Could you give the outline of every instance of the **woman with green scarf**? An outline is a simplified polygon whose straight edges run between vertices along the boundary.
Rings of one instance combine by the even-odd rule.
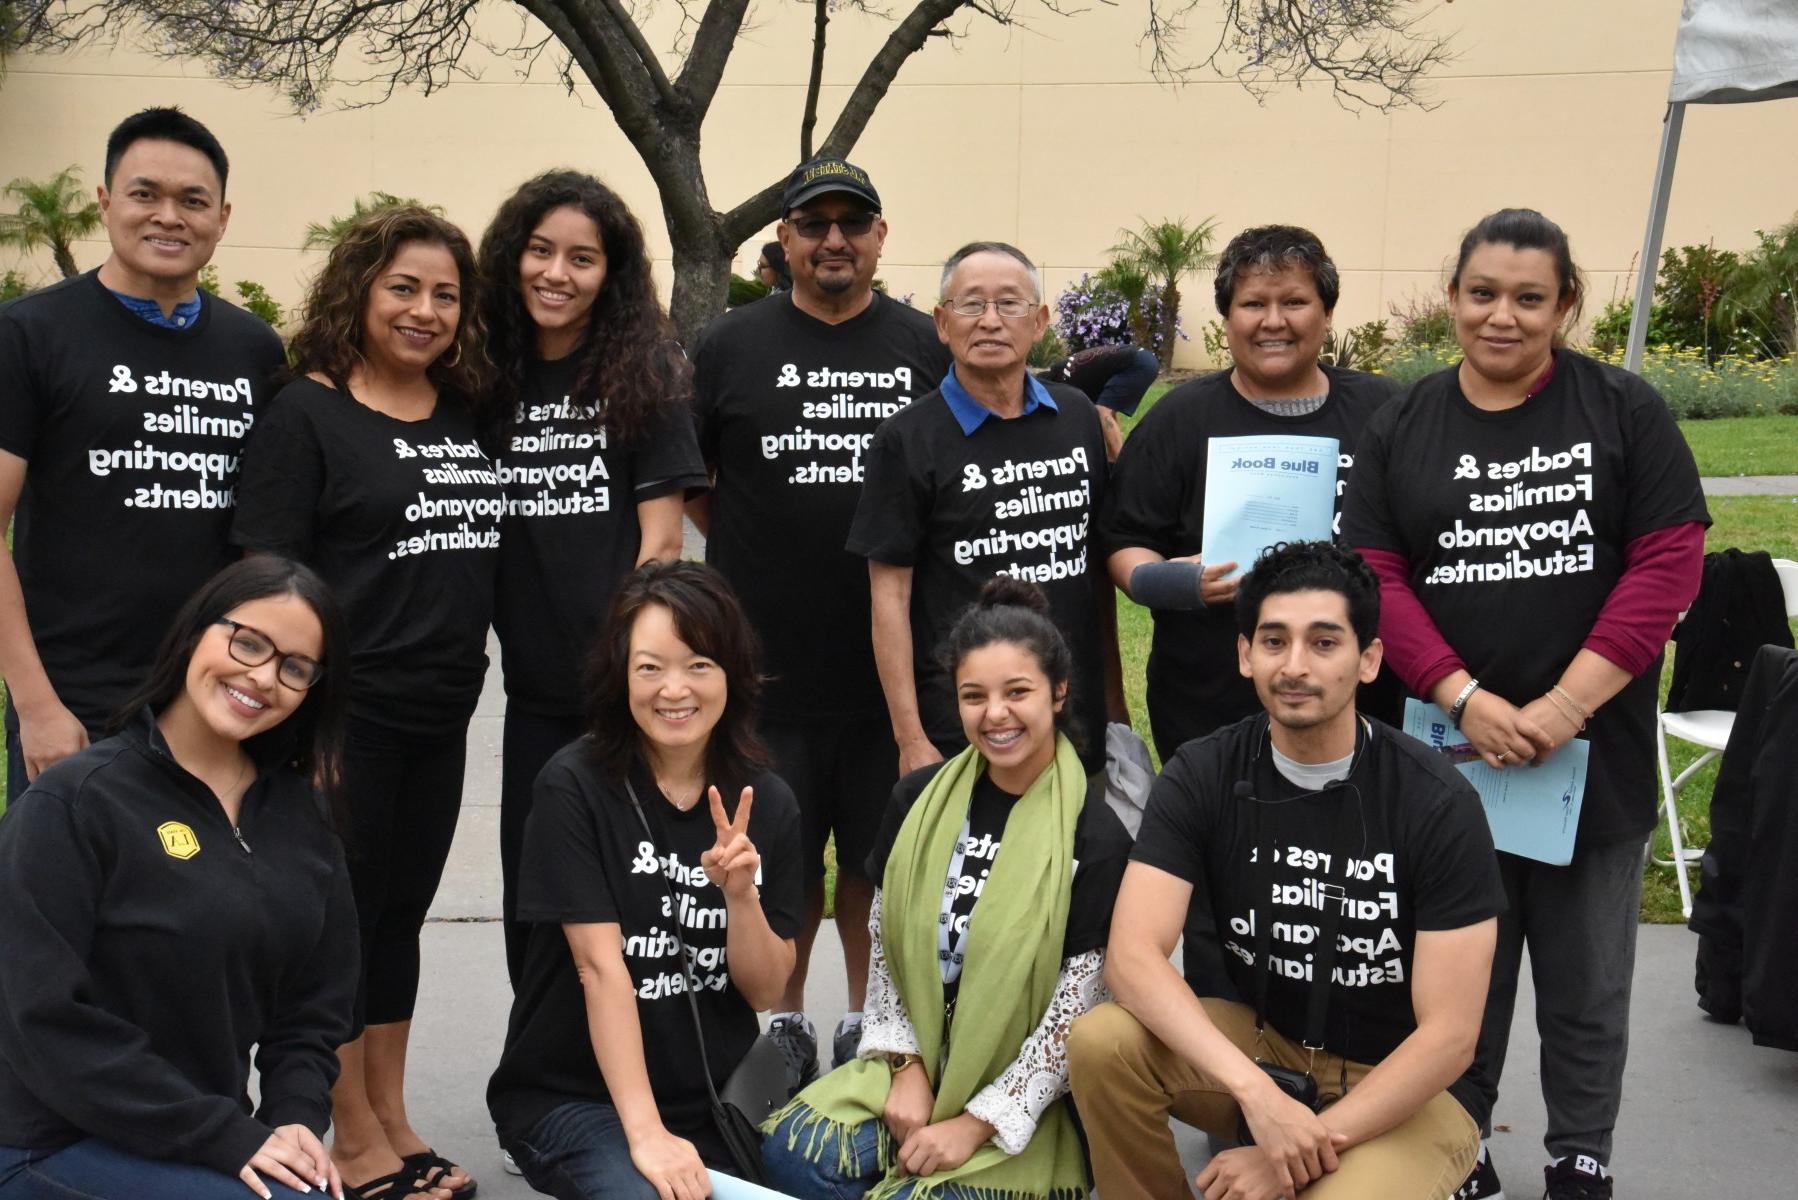
[[[1113,901],[1130,849],[1130,838],[1104,801],[1102,773],[1089,782],[1068,734],[1071,657],[1038,587],[1000,575],[956,623],[944,648],[969,748],[950,760],[917,770],[900,780],[867,868],[879,884],[870,921],[872,941],[868,1003],[858,1057],[809,1086],[765,1124],[764,1156],[770,1184],[805,1200],[865,1197],[870,1200],[1079,1200],[1091,1187],[1068,1103],[1065,1038],[1073,1019],[1107,997],[1101,972]]]

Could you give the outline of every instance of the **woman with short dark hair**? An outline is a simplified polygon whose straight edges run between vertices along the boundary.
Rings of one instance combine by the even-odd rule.
[[[113,735],[46,769],[0,820],[0,960],[0,1198],[131,1197],[147,1200],[239,1200],[249,1194],[293,1200],[312,1188],[342,1196],[338,1173],[323,1147],[338,1045],[350,1034],[356,979],[356,922],[342,847],[313,781],[333,791],[349,676],[346,632],[324,581],[304,566],[271,555],[235,563],[201,586],[175,617],[144,686],[114,724]],[[247,1097],[253,1059],[261,1103],[253,1115]]]
[[[590,663],[587,733],[555,754],[539,775],[524,837],[517,914],[530,932],[501,1060],[488,1086],[488,1103],[502,1143],[535,1189],[563,1200],[649,1200],[710,1195],[707,1169],[733,1173],[737,1168],[712,1117],[702,1060],[720,1089],[760,1035],[756,1015],[777,1001],[792,969],[802,900],[797,806],[789,788],[770,771],[756,731],[757,642],[725,578],[703,564],[652,561],[623,579]]]
[[[1339,271],[1316,235],[1300,227],[1274,225],[1246,229],[1227,244],[1216,266],[1216,297],[1233,361],[1229,368],[1176,387],[1160,398],[1135,426],[1118,457],[1098,521],[1112,579],[1129,597],[1153,611],[1154,635],[1147,667],[1147,702],[1155,743],[1164,762],[1186,741],[1261,711],[1252,687],[1238,672],[1232,598],[1248,563],[1201,561],[1209,441],[1217,437],[1276,436],[1335,439],[1338,444],[1338,497],[1349,482],[1359,432],[1375,410],[1398,390],[1388,379],[1320,363],[1339,293]],[[1386,720],[1397,718],[1390,698],[1370,706],[1364,695],[1360,707]]]
[[[497,474],[480,439],[473,402],[486,385],[473,249],[457,226],[420,207],[378,209],[354,224],[334,247],[309,293],[304,324],[291,343],[292,377],[258,421],[242,461],[232,538],[247,550],[282,554],[310,563],[330,583],[350,622],[353,681],[344,769],[346,842],[361,929],[363,976],[358,1011],[366,1028],[340,1052],[344,1069],[334,1094],[334,1155],[354,1195],[370,1200],[401,1200],[420,1180],[435,1192],[470,1195],[475,1183],[412,1129],[405,1102],[405,1061],[420,978],[419,935],[448,856],[460,808],[468,723],[483,685],[503,498]]]
[[[1582,734],[1591,746],[1570,864],[1555,865],[1499,850],[1506,896],[1475,1072],[1494,1103],[1508,1039],[1522,949],[1530,947],[1547,1116],[1547,1195],[1555,1200],[1610,1197],[1609,1156],[1621,1095],[1644,841],[1656,824],[1653,727],[1661,653],[1679,613],[1696,595],[1709,520],[1694,461],[1663,400],[1642,379],[1565,348],[1560,334],[1576,317],[1584,291],[1564,230],[1533,209],[1506,209],[1483,218],[1464,236],[1447,290],[1463,361],[1419,382],[1368,424],[1342,531],[1382,578],[1381,636],[1388,661],[1414,694],[1434,700],[1490,767],[1524,767]],[[1496,1174],[1485,1153],[1460,1195],[1483,1198],[1499,1192]]]

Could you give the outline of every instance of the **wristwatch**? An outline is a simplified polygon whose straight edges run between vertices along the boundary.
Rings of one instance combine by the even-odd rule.
[[[916,1053],[891,1053],[885,1056],[891,1072],[896,1075],[902,1070],[909,1066],[922,1063],[922,1056]]]

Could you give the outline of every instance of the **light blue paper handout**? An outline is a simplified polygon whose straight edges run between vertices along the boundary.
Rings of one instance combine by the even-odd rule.
[[[775,1191],[759,1185],[741,1180],[714,1170],[708,1170],[712,1200],[795,1200],[786,1193]]]
[[[1500,770],[1486,764],[1439,707],[1411,698],[1406,701],[1404,731],[1445,754],[1474,787],[1485,808],[1496,849],[1555,865],[1570,864],[1588,770],[1589,742],[1576,738],[1559,747],[1538,766],[1515,766]]]
[[[1332,537],[1339,445],[1335,438],[1277,435],[1209,438],[1201,554],[1206,564],[1236,561],[1238,575],[1249,570],[1263,549],[1281,541],[1326,540]]]

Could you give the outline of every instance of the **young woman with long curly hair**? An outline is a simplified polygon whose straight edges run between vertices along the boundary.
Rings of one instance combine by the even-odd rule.
[[[681,557],[683,500],[707,482],[689,411],[690,372],[656,297],[641,227],[619,196],[590,175],[563,170],[531,178],[501,205],[482,239],[480,265],[488,287],[482,305],[496,377],[485,407],[500,450],[506,501],[494,624],[502,646],[506,703],[501,794],[501,854],[507,967],[515,986],[522,967],[527,931],[515,920],[520,852],[535,776],[555,752],[582,732],[580,668],[621,578],[642,563]]]

